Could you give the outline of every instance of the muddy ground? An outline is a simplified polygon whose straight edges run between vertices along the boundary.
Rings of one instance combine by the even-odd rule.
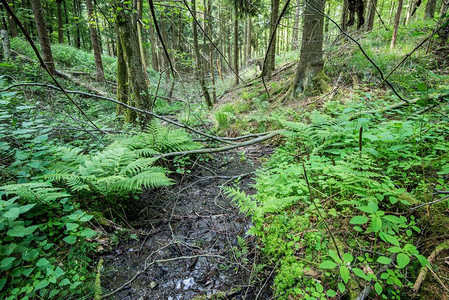
[[[179,176],[175,185],[167,189],[146,193],[136,206],[136,218],[130,222],[133,227],[140,228],[143,233],[138,240],[132,240],[121,245],[103,257],[105,270],[102,276],[102,286],[110,292],[117,288],[121,289],[110,299],[192,299],[203,296],[214,299],[218,295],[225,295],[221,299],[269,299],[269,285],[264,278],[256,278],[253,269],[258,258],[257,250],[252,237],[245,233],[251,225],[251,219],[240,213],[235,205],[223,192],[222,186],[237,186],[249,194],[255,192],[252,186],[255,169],[261,165],[261,157],[268,157],[271,152],[270,148],[257,145],[241,151],[222,153],[199,159],[195,162],[192,173]]]

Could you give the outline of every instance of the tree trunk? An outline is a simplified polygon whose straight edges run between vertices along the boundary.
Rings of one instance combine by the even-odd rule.
[[[57,7],[57,11],[58,29],[58,42],[59,44],[63,44],[63,28],[62,9],[62,0],[56,0]]]
[[[343,3],[342,14],[341,23],[340,27],[341,25],[342,30],[346,32],[347,30],[348,11],[349,9],[349,2],[348,0],[344,0]]]
[[[239,25],[237,12],[237,8],[235,6],[234,11],[234,57],[234,61],[235,81],[235,85],[239,85],[239,42],[238,44],[239,35],[238,37],[239,31],[238,33]]]
[[[43,57],[44,62],[46,67],[50,74],[55,75],[55,67],[50,44],[50,40],[48,36],[43,13],[42,5],[40,0],[31,0],[32,9],[33,9],[34,18],[39,40]]]
[[[425,19],[433,19],[434,17],[435,12],[436,8],[437,1],[435,0],[428,0],[427,5],[426,3],[425,14]]]
[[[9,60],[11,56],[10,47],[10,42],[8,34],[9,33],[5,30],[1,30],[0,32],[0,36],[2,41],[3,53],[2,51],[3,56],[2,59],[3,61],[7,61]]]
[[[152,67],[154,71],[159,72],[160,68],[159,66],[158,51],[157,42],[155,34],[154,23],[152,22],[150,22],[149,27],[149,35],[151,46],[151,53],[152,63]]]
[[[126,64],[124,56],[123,49],[120,42],[117,43],[117,51],[116,49],[117,55],[117,100],[123,103],[129,104],[128,101],[128,93],[129,95],[128,86],[128,76]],[[117,114],[121,114],[123,111],[125,109],[126,111],[125,117],[127,122],[131,122],[137,118],[134,111],[129,109],[124,108],[121,105],[117,105]],[[116,24],[116,37],[117,41],[121,40],[120,39],[119,29]]]
[[[193,40],[193,44],[194,48],[196,65],[195,72],[197,79],[200,83],[200,84],[205,102],[208,107],[212,107],[213,105],[208,91],[206,86],[205,81],[204,71],[201,66],[201,60],[198,43],[198,36],[197,25],[195,19],[197,17],[193,18],[192,18]],[[196,0],[191,0],[191,4],[193,13],[196,15]]]
[[[128,103],[138,108],[149,110],[152,111],[152,103],[148,92],[149,86],[149,82],[147,73],[143,68],[138,42],[135,18],[135,15],[132,16],[126,12],[132,10],[124,3],[119,4],[122,9],[117,10],[117,21],[119,37],[118,42],[120,42],[126,67],[128,79]],[[136,122],[135,116],[127,116],[127,122]],[[138,123],[145,124],[147,120],[142,114]]]
[[[264,68],[264,72],[263,76],[266,76],[268,80],[271,79],[272,74],[272,70],[273,72],[275,68],[276,46],[276,23],[278,18],[279,12],[279,0],[271,0],[271,4],[272,10],[271,9],[270,28],[270,34],[268,39],[268,43],[270,43],[271,37],[273,36],[272,42],[270,47],[268,50],[267,64]]]
[[[98,37],[97,33],[96,24],[94,17],[92,0],[86,0],[86,4],[88,13],[88,21],[91,40],[94,54],[96,68],[97,78],[98,81],[103,82],[105,81],[104,75],[104,71],[102,62],[101,51],[99,45]]]
[[[376,8],[378,0],[370,0],[368,6],[366,18],[367,22],[366,23],[366,28],[365,26],[366,31],[370,31],[373,29],[374,25],[374,21],[376,12]]]
[[[329,25],[329,19],[327,18],[325,18],[324,23],[324,33],[326,34],[328,33]],[[331,3],[329,2],[327,2],[326,5],[327,6],[326,13],[327,16],[330,16],[331,7]]]
[[[215,85],[214,64],[214,47],[212,43],[209,43],[209,47],[210,67],[210,72],[212,88],[212,98],[214,104],[215,102],[216,104],[217,100]],[[213,35],[212,10],[212,0],[208,0],[207,10],[208,16],[208,34],[211,39]]]
[[[137,0],[137,29],[138,41],[141,58],[143,65],[145,71],[146,69],[146,58],[143,46],[142,31],[142,26],[141,22],[142,18],[142,10],[143,4],[142,0]]]
[[[67,6],[66,1],[62,0],[64,8],[64,11],[66,24],[69,24],[69,18],[67,10]],[[69,45],[71,45],[70,32],[69,28],[67,28],[66,31],[67,41]]]
[[[403,3],[403,0],[399,0],[398,3],[398,5],[395,17],[394,29],[392,38],[390,46],[391,50],[392,49],[395,47],[398,31],[401,15]]]
[[[76,22],[76,26],[75,43],[75,47],[79,49],[80,47],[81,49],[81,37],[80,22],[81,12],[80,14],[79,1],[81,0],[74,0],[73,4],[75,13],[78,19]]]
[[[301,46],[300,59],[295,79],[293,83],[293,94],[299,92],[303,92],[312,84],[312,80],[323,68],[323,17],[320,13],[316,11],[314,7],[316,7],[319,11],[323,11],[325,7],[325,0],[311,0],[306,2],[305,11],[303,15],[303,33]],[[314,6],[313,8],[310,4]]]
[[[18,33],[17,29],[17,25],[15,21],[12,17],[13,16],[9,16],[8,21],[9,19],[10,36],[13,38],[17,37]],[[8,2],[14,11],[15,8],[14,5],[14,0],[8,0]]]
[[[299,36],[298,38],[299,32],[299,28],[300,14],[300,10],[301,0],[297,0],[296,3],[295,21],[294,23],[293,36],[292,40],[293,50],[298,50],[298,46]]]

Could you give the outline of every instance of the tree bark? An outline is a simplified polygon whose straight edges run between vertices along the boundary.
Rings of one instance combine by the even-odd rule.
[[[117,22],[119,38],[117,39],[121,44],[120,46],[122,50],[127,72],[128,80],[128,103],[133,106],[152,111],[152,102],[148,92],[149,88],[149,82],[147,74],[143,67],[138,43],[135,13],[132,17],[127,11],[131,11],[130,7],[128,7],[126,2],[122,2],[116,1],[121,9],[117,9]],[[127,115],[125,119],[129,122],[136,122],[136,116],[132,115]],[[139,123],[145,124],[147,120],[144,115],[140,115]]]
[[[152,63],[152,67],[154,71],[159,72],[160,68],[159,66],[158,51],[157,41],[155,35],[153,22],[150,22],[149,27],[149,35],[151,46],[151,53]]]
[[[2,54],[3,54],[2,60],[4,61],[8,61],[9,60],[11,55],[10,48],[10,42],[9,38],[8,33],[6,30],[2,30],[0,31],[0,35],[2,42],[2,46],[3,50]]]
[[[395,17],[394,29],[392,38],[390,46],[390,49],[392,49],[395,47],[400,21],[403,3],[403,0],[399,0],[398,3],[398,5]]]
[[[15,21],[12,17],[13,16],[9,16],[8,20],[9,20],[10,35],[12,39],[13,38],[17,37],[18,34],[17,25]],[[8,0],[8,2],[14,11],[15,8],[14,5],[14,0]]]
[[[341,25],[342,30],[346,32],[347,30],[348,11],[349,9],[349,2],[348,0],[344,0],[343,3],[342,14],[341,23],[340,27]]]
[[[238,31],[239,27],[238,16],[237,7],[234,7],[234,61],[235,81],[235,85],[239,85],[239,41],[238,43],[239,37],[239,33]]]
[[[141,58],[143,65],[145,71],[146,69],[146,58],[143,46],[142,31],[142,26],[141,22],[142,18],[142,13],[143,1],[141,0],[137,0],[137,26],[137,31],[139,47]]]
[[[428,0],[425,10],[425,14],[424,18],[427,19],[433,19],[435,14],[437,1],[435,0]]]
[[[295,21],[294,23],[293,36],[292,40],[293,50],[298,50],[299,32],[300,13],[300,10],[301,0],[297,0],[296,3]]]
[[[103,82],[105,81],[104,75],[104,71],[102,62],[101,51],[99,45],[99,41],[97,33],[96,24],[95,20],[94,15],[92,0],[86,0],[86,4],[88,13],[88,21],[91,40],[94,54],[96,68],[97,78],[98,81]]]
[[[43,13],[42,5],[40,0],[31,0],[31,3],[36,27],[43,57],[45,65],[51,75],[55,75],[55,67],[53,58],[50,44],[50,40],[48,36]]]
[[[204,71],[201,66],[201,60],[198,43],[198,34],[196,20],[195,22],[196,14],[196,0],[191,0],[191,2],[192,10],[195,16],[195,18],[192,18],[193,41],[194,50],[195,54],[195,62],[196,60],[195,72],[197,79],[200,83],[201,88],[205,102],[208,107],[212,107],[213,105],[208,91],[206,86],[205,81]]]
[[[67,6],[66,1],[62,0],[63,5],[64,7],[64,11],[66,24],[69,24],[69,16],[67,10]],[[69,45],[71,45],[70,32],[69,28],[67,28],[66,31],[67,41]]]
[[[272,42],[270,47],[268,50],[267,64],[264,68],[264,72],[263,76],[266,76],[268,80],[271,79],[272,73],[273,72],[275,68],[276,46],[276,23],[278,18],[279,12],[279,0],[271,0],[271,4],[272,10],[271,9],[270,28],[270,33],[268,41],[270,41],[272,35],[273,37]]]
[[[124,103],[129,104],[128,99],[128,76],[126,64],[124,56],[123,49],[120,42],[117,42],[117,51],[116,49],[117,55],[117,101]],[[125,116],[127,117],[126,121],[130,122],[136,119],[135,112],[131,110],[127,110]],[[121,114],[123,112],[123,108],[121,105],[117,105],[117,114]],[[117,41],[121,40],[120,39],[119,29],[116,24],[116,35]]]
[[[378,0],[370,0],[369,3],[367,11],[366,20],[367,20],[365,29],[367,30],[365,31],[370,31],[373,29],[374,25],[374,21],[376,13],[376,8]]]
[[[323,67],[323,20],[324,17],[314,9],[316,8],[320,11],[323,11],[325,7],[325,0],[308,0],[306,3],[303,19],[304,26],[301,46],[300,59],[295,79],[293,83],[293,94],[300,92],[304,92],[311,84],[313,79],[318,73],[322,71]]]
[[[57,7],[57,11],[58,29],[58,42],[59,44],[63,44],[64,39],[63,38],[63,28],[62,9],[62,0],[56,0]]]
[[[209,46],[210,72],[212,88],[212,97],[213,103],[217,103],[217,99],[215,85],[214,63],[214,47],[212,43],[209,43]],[[212,12],[212,0],[208,0],[207,10],[208,16],[208,34],[212,39],[213,33]]]

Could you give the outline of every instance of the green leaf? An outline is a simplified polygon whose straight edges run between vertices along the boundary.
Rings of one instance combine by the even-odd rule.
[[[329,297],[335,297],[337,294],[337,292],[331,289],[326,291],[326,295]]]
[[[14,257],[6,257],[8,258],[4,258],[0,263],[0,269],[2,270],[6,270],[10,269],[14,260],[16,260],[16,258]]]
[[[66,243],[70,244],[74,244],[75,243],[77,239],[76,236],[70,235],[68,236],[67,236],[63,239]]]
[[[399,253],[397,257],[397,263],[399,268],[403,268],[409,264],[410,263],[410,259],[409,256],[403,253]]]
[[[418,254],[414,256],[418,259],[422,266],[430,265],[429,264],[429,263],[426,257],[425,257],[422,255]]]
[[[18,207],[12,207],[14,208],[10,208],[7,212],[5,212],[3,216],[11,220],[15,220],[20,214],[20,208]]]
[[[379,263],[387,265],[391,263],[391,259],[387,257],[383,256],[381,256],[377,259],[377,263],[378,261]]]
[[[317,283],[315,287],[316,288],[316,292],[317,291],[320,293],[322,293],[324,290],[323,286],[319,283]]]
[[[380,232],[379,235],[381,239],[392,244],[396,246],[399,246],[399,241],[396,236],[391,235],[384,232]]]
[[[377,282],[376,282],[374,286],[375,288],[376,293],[379,295],[381,295],[383,290],[382,285]]]
[[[16,226],[10,229],[7,233],[8,236],[17,237],[23,237],[27,235],[32,234],[38,227],[37,225],[26,227],[19,225],[21,226]]]
[[[368,280],[368,277],[361,269],[357,268],[353,268],[352,270],[356,276],[357,276],[363,279]]]
[[[75,223],[67,223],[65,224],[68,231],[72,231],[79,227],[79,224]]]
[[[350,224],[358,225],[367,223],[368,221],[368,217],[364,216],[357,216],[353,217],[350,221]]]
[[[5,285],[6,281],[6,278],[1,278],[0,281],[0,292],[2,290]]]
[[[328,254],[337,264],[341,264],[342,262],[342,261],[336,252],[332,250],[329,250]]]
[[[338,265],[333,262],[334,261],[327,260],[321,263],[319,267],[322,269],[333,269]]]
[[[41,281],[35,281],[33,284],[35,288],[35,290],[39,290],[48,286],[49,285],[49,281],[45,279]]]
[[[341,266],[340,269],[340,274],[345,284],[348,282],[350,274],[349,269],[345,266]]]
[[[341,282],[339,283],[338,284],[338,288],[341,293],[344,293],[346,289],[345,284]]]
[[[350,263],[352,262],[354,258],[353,257],[350,253],[344,253],[343,256],[343,258],[346,263]]]
[[[376,215],[375,214],[372,218],[371,225],[371,229],[372,227],[373,232],[379,232],[382,226],[382,221],[380,217]]]
[[[40,267],[50,265],[50,262],[45,258],[41,258],[41,260],[40,258],[36,264],[37,267]]]
[[[26,261],[32,261],[38,257],[39,255],[39,251],[36,249],[28,249],[23,252],[22,253],[22,259]]]
[[[398,253],[402,251],[403,250],[399,247],[391,247],[387,249],[389,252],[394,253]]]
[[[87,228],[83,229],[80,233],[80,235],[87,238],[91,238],[96,235],[96,233],[93,229],[89,228]]]

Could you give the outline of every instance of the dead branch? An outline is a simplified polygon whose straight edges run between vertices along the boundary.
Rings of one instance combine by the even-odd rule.
[[[416,280],[413,286],[412,291],[415,293],[417,293],[422,283],[425,279],[428,271],[430,267],[427,265],[422,267]],[[445,250],[449,250],[449,240],[445,240],[434,249],[427,259],[430,265],[432,262],[439,253]]]

